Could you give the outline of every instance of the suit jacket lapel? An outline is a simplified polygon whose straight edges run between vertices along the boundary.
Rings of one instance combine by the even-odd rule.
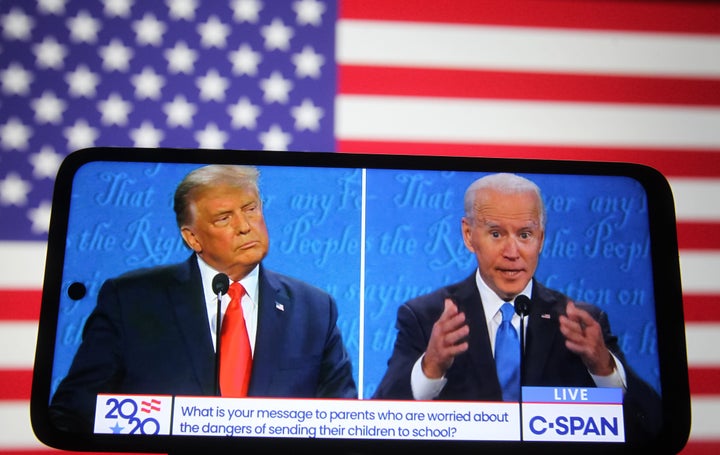
[[[212,395],[216,392],[216,375],[215,354],[209,327],[201,276],[194,253],[189,259],[178,267],[175,276],[178,285],[168,290],[167,295],[177,324],[182,337],[183,347],[189,356],[200,388],[203,394]]]
[[[276,359],[282,358],[282,351],[283,341],[291,329],[287,327],[289,316],[294,309],[289,296],[282,289],[274,274],[261,266],[260,273],[260,292],[258,306],[258,320],[251,382],[248,394],[255,396],[263,396],[268,395],[272,386],[272,377],[277,368]]]
[[[554,351],[555,343],[564,343],[560,335],[558,316],[564,312],[564,302],[560,302],[542,285],[534,280],[527,331],[526,350],[524,359],[525,365],[525,383],[532,384],[540,381],[546,363]]]
[[[485,318],[484,309],[475,280],[475,273],[455,287],[450,287],[449,291],[461,305],[461,311],[465,312],[467,321],[470,326],[469,345],[468,351],[477,354],[464,356],[468,365],[466,372],[476,377],[475,384],[487,384],[487,371],[495,371],[495,365],[494,358],[489,341],[489,334]]]

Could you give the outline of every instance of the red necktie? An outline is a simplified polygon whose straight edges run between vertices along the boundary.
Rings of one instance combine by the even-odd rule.
[[[241,300],[246,291],[240,283],[233,282],[228,291],[231,300],[223,319],[221,330],[220,353],[220,390],[222,396],[239,397],[247,396],[247,392],[250,379],[252,364],[252,353],[241,304]]]

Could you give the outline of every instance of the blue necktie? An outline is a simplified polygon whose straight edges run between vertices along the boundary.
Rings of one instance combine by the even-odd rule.
[[[504,303],[500,309],[502,313],[502,321],[496,334],[495,351],[495,355],[496,367],[499,381],[502,388],[504,401],[519,401],[520,379],[520,345],[518,335],[511,322],[514,313],[515,313],[513,305],[509,303]]]

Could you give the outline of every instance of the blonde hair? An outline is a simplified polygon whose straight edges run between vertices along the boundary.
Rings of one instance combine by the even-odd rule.
[[[259,197],[260,193],[258,184],[259,170],[253,166],[239,165],[208,165],[196,169],[187,174],[177,187],[174,196],[174,209],[177,225],[181,228],[191,222],[191,206],[196,192],[208,187],[220,185],[228,185],[236,188],[247,189],[255,192]]]

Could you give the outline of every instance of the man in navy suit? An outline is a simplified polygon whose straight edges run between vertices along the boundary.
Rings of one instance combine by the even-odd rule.
[[[336,323],[338,314],[335,300],[327,293],[299,280],[267,270],[261,263],[268,252],[269,242],[257,180],[259,172],[254,167],[211,165],[191,171],[177,187],[174,199],[174,209],[181,236],[194,253],[183,263],[134,271],[106,281],[99,292],[97,305],[85,325],[83,339],[67,375],[60,384],[51,402],[51,415],[58,428],[73,431],[92,431],[97,393],[137,394],[218,395],[216,366],[217,296],[211,284],[218,273],[225,273],[231,282],[240,282],[247,292],[242,301],[253,357],[248,396],[322,398],[357,398],[357,389],[352,374],[352,365]],[[221,313],[225,311],[230,297],[224,296]]]
[[[513,302],[521,293],[530,299],[529,312],[524,321],[526,328],[521,385],[529,386],[622,387],[627,440],[648,440],[656,435],[661,425],[662,406],[659,395],[628,366],[604,312],[590,304],[572,301],[569,297],[544,286],[533,278],[544,240],[546,214],[540,190],[534,182],[513,174],[501,173],[479,178],[466,190],[464,202],[465,215],[460,222],[465,246],[476,256],[478,267],[471,275],[462,281],[408,301],[397,309],[397,337],[387,370],[373,396],[378,399],[457,400],[502,401],[502,391],[493,354],[495,337],[501,318],[499,308],[504,302]],[[520,315],[514,314],[513,321],[516,331],[520,329]]]

